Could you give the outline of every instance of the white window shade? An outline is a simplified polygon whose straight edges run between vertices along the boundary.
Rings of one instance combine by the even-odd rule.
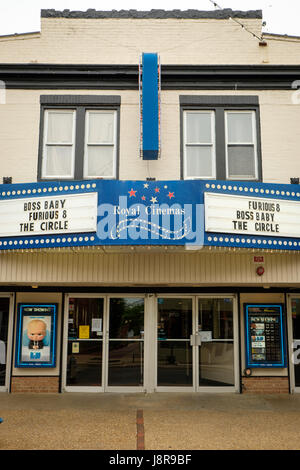
[[[215,116],[213,111],[185,111],[184,116],[184,174],[185,178],[215,178],[216,171],[215,154]]]
[[[75,110],[45,110],[45,117],[44,140],[42,170],[42,176],[45,178],[72,178],[74,174],[74,158],[75,136]]]
[[[113,178],[116,176],[116,120],[117,112],[113,110],[100,110],[96,111],[87,110],[86,115],[85,140],[84,171],[84,178],[96,178],[98,177]]]
[[[255,116],[255,111],[226,111],[225,115],[226,139],[226,163],[227,179],[243,179],[252,180],[257,179],[257,175],[258,171],[257,166],[257,142]]]

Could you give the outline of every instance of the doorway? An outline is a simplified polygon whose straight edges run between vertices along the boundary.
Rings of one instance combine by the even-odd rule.
[[[167,295],[120,295],[70,294],[66,296],[63,380],[63,389],[67,391],[119,392],[138,391],[238,391],[239,378],[238,359],[238,327],[236,297],[232,295],[225,296]]]
[[[290,371],[290,387],[292,393],[300,393],[300,295],[289,295],[288,298],[288,338],[292,338],[289,345]]]
[[[187,297],[161,296],[157,300],[157,390],[173,391],[237,391],[239,374],[238,367],[238,327],[236,301],[235,296],[195,296]]]
[[[8,339],[12,337],[13,305],[13,294],[0,294],[0,391],[7,391],[9,388],[11,356],[11,343]]]
[[[83,295],[67,295],[67,311],[65,329],[67,333],[66,361],[64,382],[66,390],[79,391],[123,391],[127,389],[131,391],[140,391],[144,385],[144,320],[145,312],[143,296],[105,296]]]

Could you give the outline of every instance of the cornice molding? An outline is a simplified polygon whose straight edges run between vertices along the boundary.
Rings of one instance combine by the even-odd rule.
[[[73,64],[0,64],[0,78],[8,89],[99,89],[138,89],[138,65],[117,65]],[[300,79],[300,65],[161,65],[161,89],[291,89],[293,81]]]

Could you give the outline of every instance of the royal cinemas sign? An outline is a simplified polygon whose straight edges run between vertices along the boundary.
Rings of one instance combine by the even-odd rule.
[[[297,185],[280,185],[246,182],[194,180],[190,181],[142,181],[94,180],[92,181],[50,182],[4,185],[0,186],[0,250],[32,249],[82,246],[171,245],[197,249],[207,246],[240,247],[262,249],[300,250],[300,193]]]

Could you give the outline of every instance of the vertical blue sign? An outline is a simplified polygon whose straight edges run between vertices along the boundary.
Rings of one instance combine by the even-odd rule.
[[[155,53],[142,53],[142,104],[141,108],[142,114],[142,158],[145,160],[154,160],[158,159],[159,149],[159,85],[158,62],[158,55]]]

